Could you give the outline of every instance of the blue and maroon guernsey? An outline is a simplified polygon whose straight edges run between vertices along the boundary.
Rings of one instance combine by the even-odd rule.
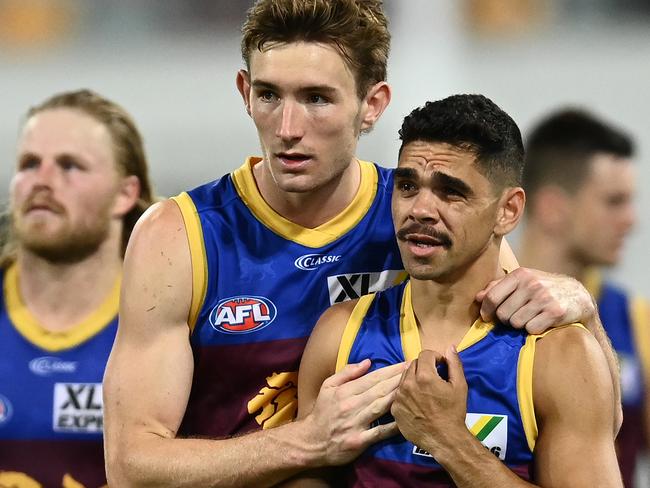
[[[110,295],[93,315],[68,331],[61,333],[48,333],[25,307],[19,294],[17,268],[12,266],[0,274],[3,285],[3,294],[0,306],[0,486],[70,488],[97,488],[106,485],[102,439],[103,415],[101,384],[106,363],[116,334],[119,291],[119,280],[115,285]]]
[[[540,336],[529,335],[524,331],[494,325],[477,320],[468,331],[458,347],[468,385],[466,425],[482,444],[522,478],[531,479],[534,446],[537,436],[537,428],[532,399],[532,369],[536,341]],[[337,360],[337,371],[347,364],[370,358],[374,369],[417,358],[421,350],[421,346],[417,323],[412,309],[410,281],[387,290],[361,298],[353,311],[343,334]],[[428,452],[399,435],[372,446],[349,467],[347,474],[347,486],[360,487],[380,486],[384,488],[411,487],[440,487],[455,486],[450,477]]]
[[[644,434],[644,429],[640,428],[644,421],[644,405],[647,383],[650,378],[650,310],[646,301],[640,298],[632,298],[622,289],[610,283],[603,281],[601,274],[594,270],[587,275],[586,286],[596,298],[601,320],[620,362],[621,396],[623,411],[623,423],[616,440],[617,454],[625,486],[633,486],[636,466],[638,458],[647,444]]]
[[[293,419],[297,409],[296,388],[297,370],[308,337],[322,312],[332,304],[386,288],[402,280],[404,275],[395,239],[391,215],[392,171],[367,162],[360,162],[361,180],[359,191],[351,204],[332,220],[314,229],[305,228],[285,219],[268,206],[259,193],[251,169],[259,159],[250,157],[241,168],[229,175],[174,198],[181,210],[189,239],[193,271],[193,295],[189,320],[195,362],[194,381],[180,435],[226,437],[260,428],[269,428]]]

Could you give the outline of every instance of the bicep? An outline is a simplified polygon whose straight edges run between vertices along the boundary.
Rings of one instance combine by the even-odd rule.
[[[342,334],[353,307],[356,301],[349,301],[334,306],[325,311],[312,331],[301,360],[298,383],[298,418],[305,418],[312,410],[320,389],[324,381],[335,372],[338,351]]]
[[[190,390],[193,371],[193,362],[187,320],[192,292],[190,258],[184,226],[175,203],[167,201],[150,212],[136,227],[126,254],[121,296],[118,332],[105,374],[104,389],[107,445],[114,441],[129,441],[133,435],[153,433],[162,437],[174,437],[183,416]]]
[[[561,486],[587,487],[596,486],[621,486],[612,433],[614,414],[613,392],[606,361],[595,339],[586,331],[572,326],[552,333],[538,342],[534,365],[533,392],[539,427],[539,434],[535,448],[535,480],[542,487]]]

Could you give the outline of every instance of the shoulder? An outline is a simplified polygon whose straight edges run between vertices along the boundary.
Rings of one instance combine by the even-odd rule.
[[[595,404],[601,403],[609,408],[613,406],[613,387],[604,353],[593,335],[583,327],[573,323],[572,325],[552,329],[537,339],[537,343],[535,355],[533,383],[535,395],[535,407],[543,416],[544,412],[554,414],[557,405],[571,403],[572,398],[581,397],[581,401],[587,397]]]

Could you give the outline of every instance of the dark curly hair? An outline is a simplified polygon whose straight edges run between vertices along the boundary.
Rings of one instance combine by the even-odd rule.
[[[486,96],[472,94],[452,95],[442,100],[427,103],[423,106],[412,111],[404,120],[399,133],[402,142],[399,152],[400,156],[405,145],[414,141],[439,142],[448,144],[474,153],[479,166],[490,181],[500,187],[521,185],[524,160],[524,149],[520,131],[514,120]]]

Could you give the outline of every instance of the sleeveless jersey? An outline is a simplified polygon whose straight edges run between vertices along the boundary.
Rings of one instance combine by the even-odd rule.
[[[106,363],[116,334],[119,293],[119,280],[101,307],[90,317],[70,330],[60,333],[48,333],[27,310],[19,294],[17,267],[13,265],[0,275],[4,291],[0,307],[0,485],[22,488],[42,487],[63,488],[96,488],[106,485],[102,437],[103,419],[102,388],[101,384]]]
[[[251,168],[261,160],[251,157],[243,166],[231,174],[174,198],[181,210],[189,239],[193,272],[193,292],[190,316],[191,340],[195,360],[193,385],[180,434],[225,437],[259,428],[269,428],[294,419],[297,407],[296,388],[298,366],[308,337],[322,312],[332,304],[386,288],[402,280],[404,275],[391,219],[392,171],[361,161],[361,186],[352,202],[332,220],[314,229],[305,228],[283,218],[264,201],[257,188]]]
[[[590,292],[596,297],[601,320],[620,362],[621,396],[623,410],[623,423],[616,440],[617,452],[625,486],[632,486],[638,457],[647,443],[643,429],[638,427],[644,423],[644,401],[647,382],[650,377],[650,309],[646,301],[639,298],[631,298],[625,291],[610,283],[603,281],[601,275],[595,271],[588,274],[586,285]]]
[[[472,326],[458,346],[459,356],[462,362],[468,386],[466,425],[485,447],[523,478],[530,479],[537,428],[532,399],[532,368],[536,341],[540,336],[529,335],[523,331],[477,321]],[[421,350],[418,328],[411,304],[410,281],[385,291],[363,297],[356,306],[343,333],[337,361],[337,370],[350,363],[370,358],[374,369],[417,358]],[[431,486],[436,487],[455,486],[450,477],[429,453],[398,435],[372,446],[351,465],[347,474],[347,486],[360,487],[380,486],[386,488]],[[381,422],[393,420],[388,414]]]

